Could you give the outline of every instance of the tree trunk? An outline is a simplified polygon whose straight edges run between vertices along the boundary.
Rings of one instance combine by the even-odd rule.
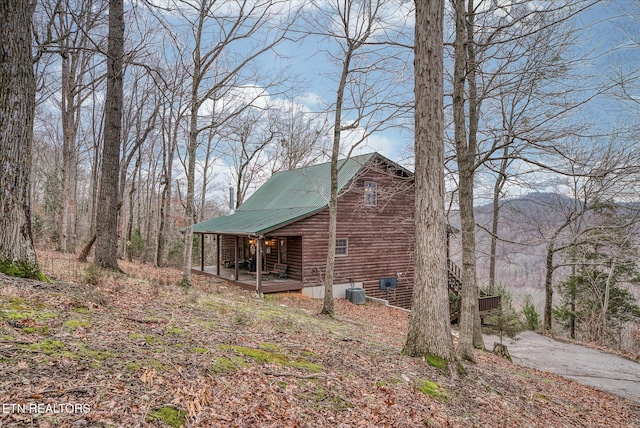
[[[101,217],[96,224],[95,264],[102,268],[120,271],[117,261],[118,241],[118,235],[119,185],[121,133],[122,124],[123,94],[124,15],[123,0],[109,0],[109,24],[107,66],[107,76],[104,142],[99,195],[97,213]]]
[[[475,233],[475,218],[473,209],[474,199],[473,189],[475,168],[477,123],[477,96],[475,86],[475,63],[471,55],[476,55],[468,45],[473,43],[472,26],[467,20],[467,14],[464,0],[455,0],[456,17],[454,49],[454,67],[453,108],[455,141],[459,178],[459,197],[462,249],[462,277],[460,315],[460,334],[457,353],[460,358],[473,361],[473,347],[483,348],[483,345],[478,307],[478,293],[476,280]],[[465,112],[465,85],[469,82],[469,131],[467,135]]]
[[[0,164],[2,168],[0,175],[0,271],[10,275],[34,278],[42,278],[33,244],[30,213],[30,192],[31,152],[35,103],[35,80],[31,55],[33,3],[20,0],[12,1],[2,0],[0,4],[0,16],[2,20],[0,27]]]
[[[552,315],[553,293],[552,280],[554,268],[553,261],[555,241],[552,241],[547,245],[545,269],[546,267],[545,278],[545,299],[544,316],[543,331],[551,331],[552,325]]]
[[[159,219],[155,260],[155,266],[160,267],[165,266],[167,262],[166,242],[167,226],[170,216],[170,206],[171,190],[170,171],[168,178],[166,174],[163,178],[164,184],[161,195]]]
[[[87,258],[96,240],[96,236],[95,234],[91,236],[89,240],[82,249],[79,255],[77,260],[84,263],[87,262]]]
[[[495,289],[496,284],[497,256],[497,243],[499,230],[500,199],[504,185],[506,182],[506,170],[508,165],[509,147],[505,146],[503,150],[503,158],[500,163],[500,169],[494,185],[492,208],[492,225],[491,232],[490,255],[489,280],[489,288],[492,293]]]
[[[161,198],[159,210],[159,220],[157,238],[156,244],[155,265],[157,267],[165,266],[166,262],[165,250],[166,244],[166,229],[167,215],[168,195],[170,191],[170,183],[165,181],[161,194]]]
[[[100,139],[97,139],[94,149],[94,159],[92,160],[91,181],[91,202],[89,220],[90,218],[90,226],[86,244],[78,258],[79,261],[86,262],[90,251],[95,242],[96,236],[97,210],[99,189],[100,172],[99,168],[101,164],[101,147],[99,143]],[[84,261],[83,258],[83,252],[84,254]]]
[[[457,372],[454,366],[456,362],[450,330],[446,256],[446,238],[444,208],[444,151],[443,76],[443,3],[438,1],[416,1],[415,52],[415,249],[415,274],[411,317],[406,343],[402,352],[410,356],[419,357],[434,355],[447,361],[450,375],[456,376]]]
[[[183,272],[182,283],[185,285],[191,285],[191,269],[192,263],[193,241],[194,207],[195,200],[194,195],[195,167],[196,162],[197,136],[197,116],[199,104],[197,102],[197,89],[194,89],[194,96],[192,99],[188,151],[187,178],[187,189],[185,205],[185,230],[184,235]]]
[[[78,52],[70,52],[65,45],[61,49],[62,62],[61,79],[61,117],[63,137],[62,156],[62,177],[61,204],[59,224],[58,250],[71,253],[75,251],[75,230],[76,204],[75,196],[76,192],[77,159],[76,150],[76,138],[78,126],[77,114],[78,110],[76,92],[76,70],[78,66]]]
[[[171,216],[172,181],[173,163],[175,152],[177,136],[179,128],[181,115],[177,114],[175,120],[175,124],[169,124],[165,133],[166,140],[163,144],[163,175],[162,184],[164,184],[162,192],[162,197],[160,205],[160,211],[157,241],[157,248],[155,260],[156,266],[166,266],[168,254],[167,247],[167,230],[170,226]],[[168,109],[173,108],[170,104]]]
[[[512,359],[508,350],[507,346],[503,344],[501,339],[501,343],[495,342],[494,343],[493,353],[509,361],[510,362],[512,362]]]
[[[138,154],[132,175],[131,182],[131,186],[128,193],[129,205],[129,210],[127,222],[126,235],[126,242],[124,248],[125,254],[128,261],[131,262],[132,260],[132,247],[131,249],[133,232],[134,215],[135,211],[134,206],[134,196],[137,189],[136,184],[136,177],[140,168],[141,160],[141,154],[138,149]]]
[[[200,201],[200,208],[198,217],[198,221],[203,221],[206,209],[207,194],[207,190],[209,182],[209,176],[208,171],[210,167],[214,162],[212,162],[211,157],[215,148],[216,147],[212,147],[212,142],[215,137],[215,117],[213,112],[212,114],[212,121],[211,126],[208,133],[207,140],[206,152],[203,168],[202,185]]]
[[[331,181],[330,185],[331,189],[330,193],[329,210],[328,250],[325,269],[324,288],[324,296],[323,307],[321,313],[331,316],[334,316],[333,282],[335,263],[335,248],[337,233],[337,161],[340,137],[340,131],[336,137],[334,133],[334,151],[332,152],[331,169]],[[337,143],[338,149],[335,148]]]
[[[574,284],[570,290],[570,331],[570,337],[574,340],[576,337],[576,313],[575,315],[576,307],[576,290],[577,284]],[[571,276],[574,276],[576,273],[576,267],[574,263],[571,269]]]
[[[473,1],[468,1],[467,15],[466,46],[467,52],[466,73],[468,85],[469,97],[468,103],[469,119],[469,142],[468,144],[470,168],[471,174],[471,194],[469,198],[471,202],[470,221],[474,223],[473,244],[469,247],[468,252],[473,255],[473,266],[469,275],[473,280],[469,283],[470,290],[475,296],[472,301],[471,314],[474,318],[472,345],[476,348],[485,350],[481,326],[481,321],[478,304],[478,299],[479,293],[477,284],[475,252],[476,254],[475,232],[474,195],[473,178],[475,175],[475,162],[478,149],[477,138],[479,126],[479,114],[481,101],[478,96],[476,72],[477,67],[474,34],[475,36],[475,6]]]
[[[340,148],[342,125],[342,110],[344,99],[344,94],[348,76],[351,58],[353,54],[352,46],[350,44],[344,58],[342,71],[338,88],[336,94],[336,108],[334,120],[334,130],[330,169],[330,197],[328,205],[329,211],[328,248],[325,270],[324,285],[324,296],[323,307],[321,313],[332,316],[334,315],[333,282],[335,263],[335,248],[337,235],[338,164],[338,160]]]
[[[610,293],[612,280],[614,276],[615,266],[616,268],[616,262],[612,261],[605,285],[605,292],[602,306],[600,324],[600,329],[601,335],[606,335],[607,323],[607,315],[610,297]],[[602,340],[602,336],[599,339],[600,342]]]

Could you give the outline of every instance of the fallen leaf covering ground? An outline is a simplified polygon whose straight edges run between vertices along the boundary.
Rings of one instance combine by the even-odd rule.
[[[193,288],[177,287],[180,271],[120,262],[126,276],[86,271],[87,266],[59,253],[39,253],[41,265],[54,282],[46,283],[0,276],[0,427],[328,427],[640,427],[640,405],[557,376],[509,363],[489,353],[478,351],[476,364],[464,363],[467,374],[456,382],[423,361],[400,355],[409,317],[406,313],[372,304],[359,306],[337,299],[335,319],[319,315],[320,302],[289,294],[260,298],[220,281],[195,277]]]

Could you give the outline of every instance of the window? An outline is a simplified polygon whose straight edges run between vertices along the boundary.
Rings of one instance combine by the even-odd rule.
[[[337,256],[344,256],[348,255],[348,240],[346,239],[336,239],[336,243],[335,254]]]
[[[364,204],[367,206],[375,206],[377,202],[377,182],[370,182],[368,181],[364,183]]]

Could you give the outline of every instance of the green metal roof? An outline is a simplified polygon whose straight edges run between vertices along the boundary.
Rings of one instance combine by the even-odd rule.
[[[330,163],[325,163],[302,168],[276,173],[254,193],[232,214],[214,218],[193,225],[193,233],[209,233],[238,235],[245,234],[260,234],[276,229],[297,219],[302,218],[326,207],[330,194]],[[373,153],[353,157],[339,161],[338,190],[343,189],[346,184],[353,179],[362,168],[377,153]]]

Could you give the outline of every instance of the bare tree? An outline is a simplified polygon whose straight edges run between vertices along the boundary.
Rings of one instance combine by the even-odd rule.
[[[347,157],[374,132],[382,130],[392,125],[392,119],[409,106],[397,100],[404,95],[399,78],[398,63],[403,60],[402,48],[398,48],[398,41],[401,37],[397,24],[388,21],[388,8],[393,0],[335,0],[327,3],[318,1],[314,2],[316,13],[308,23],[312,32],[322,35],[337,49],[328,53],[339,71],[336,75],[335,101],[332,107],[332,143],[330,151],[330,194],[328,202],[329,215],[328,248],[324,279],[324,301],[322,313],[332,316],[334,312],[333,291],[337,216],[339,159],[346,135],[363,132],[351,142]]]
[[[37,278],[42,278],[33,244],[31,225],[30,193],[31,151],[33,139],[33,121],[35,105],[35,81],[31,51],[33,2],[4,0],[0,2],[0,16],[4,17],[0,30],[0,44],[2,51],[0,58],[0,134],[0,162],[3,166],[0,176],[0,206],[2,207],[0,217],[0,271],[10,275]]]
[[[159,221],[157,235],[155,262],[156,266],[164,266],[167,262],[167,243],[171,228],[173,168],[174,159],[181,133],[181,126],[184,120],[187,109],[185,98],[187,94],[185,84],[186,77],[183,73],[179,63],[175,63],[174,67],[166,73],[167,86],[164,92],[165,96],[160,111],[162,146],[162,172],[160,181],[161,191],[161,199],[159,205]]]
[[[416,1],[415,54],[415,235],[415,274],[411,317],[407,339],[403,352],[414,357],[436,356],[446,361],[450,375],[456,376],[456,361],[450,329],[449,320],[444,202],[444,166],[443,67],[443,1]]]
[[[299,168],[310,165],[319,161],[327,150],[327,122],[322,115],[305,111],[300,107],[292,104],[290,107],[281,107],[275,111],[275,127],[278,137],[276,142],[266,149],[271,162],[270,168],[272,173]]]
[[[62,168],[61,205],[57,249],[64,252],[74,252],[76,244],[76,226],[77,204],[78,149],[76,141],[81,121],[82,105],[90,95],[87,79],[91,77],[88,72],[93,63],[93,57],[96,53],[92,38],[94,29],[100,25],[105,11],[106,2],[100,1],[84,1],[78,2],[66,1],[62,6],[58,0],[55,4],[48,4],[51,9],[59,8],[63,10],[53,11],[57,18],[54,27],[56,44],[55,48],[60,57],[61,74],[60,107],[63,137],[62,152]]]
[[[250,187],[267,180],[266,165],[268,161],[264,155],[265,148],[277,138],[277,133],[269,116],[262,110],[254,108],[248,108],[229,122],[227,127],[229,131],[226,135],[227,146],[225,150],[232,159],[231,162],[233,166],[232,175],[235,182],[235,193],[236,208],[242,204]]]
[[[218,148],[219,141],[214,123],[205,133],[204,155],[203,156],[204,162],[201,168],[202,171],[201,176],[202,181],[200,195],[200,205],[197,217],[198,221],[203,221],[207,204],[207,190],[208,192],[210,182],[215,176],[214,166],[217,159],[214,154]],[[216,120],[214,115],[211,116],[212,121]]]
[[[89,182],[90,190],[90,206],[88,215],[89,221],[87,233],[85,237],[86,241],[78,255],[78,261],[82,262],[86,262],[96,239],[96,226],[98,219],[97,213],[98,205],[99,184],[101,179],[100,168],[102,161],[102,155],[104,143],[104,118],[105,116],[104,103],[100,103],[100,90],[103,88],[101,79],[97,77],[97,70],[93,69],[89,72],[92,76],[90,86],[91,99],[90,104],[90,112],[88,122],[90,131],[88,140],[92,143],[88,151],[90,170],[90,178]]]
[[[127,87],[127,94],[124,107],[125,117],[123,121],[122,137],[122,152],[119,182],[119,199],[127,215],[122,215],[122,222],[126,224],[125,238],[122,242],[124,253],[128,253],[127,249],[131,242],[133,229],[134,199],[137,189],[136,180],[142,166],[143,153],[143,146],[155,135],[156,125],[160,107],[159,89],[144,68],[137,68],[132,71]],[[125,191],[128,186],[128,200],[125,199]],[[135,163],[130,167],[135,157]],[[130,254],[126,254],[129,259]]]
[[[570,128],[561,122],[573,111],[593,94],[577,97],[579,89],[588,92],[586,86],[576,85],[572,88],[558,84],[560,74],[572,68],[565,52],[571,41],[567,20],[593,3],[579,0],[572,2],[546,2],[544,9],[525,2],[517,2],[506,5],[491,3],[481,8],[474,2],[455,0],[452,3],[455,26],[453,49],[452,103],[462,241],[462,305],[460,321],[461,328],[458,355],[465,359],[473,360],[473,347],[484,347],[477,301],[476,246],[474,207],[474,181],[480,169],[492,160],[499,162],[507,147],[520,143],[518,148],[509,148],[506,155],[542,165],[541,153],[550,154],[560,140],[578,132],[579,126],[574,122]],[[522,149],[524,145],[532,146],[526,154]],[[505,169],[497,179],[504,180]]]
[[[631,286],[638,283],[638,249],[635,240],[638,230],[638,208],[631,204],[621,204],[614,201],[602,201],[589,217],[589,227],[582,235],[581,242],[576,246],[568,250],[565,258],[572,264],[572,273],[567,280],[562,282],[559,287],[563,302],[554,308],[554,319],[569,327],[572,338],[576,338],[576,330],[581,333],[582,339],[607,345],[621,347],[621,331],[640,317],[640,309],[636,298],[630,291]]]
[[[473,208],[474,200],[474,180],[475,158],[477,151],[477,137],[479,106],[477,95],[476,68],[476,55],[473,41],[474,27],[474,12],[467,13],[465,0],[454,0],[455,18],[454,65],[453,90],[453,109],[456,156],[458,166],[460,218],[463,254],[462,255],[462,277],[460,319],[460,335],[457,352],[460,358],[473,361],[473,346],[484,348],[481,330],[479,336],[476,332],[480,330],[480,317],[478,307],[478,291],[476,282],[475,237],[475,221]],[[466,95],[465,88],[468,84],[468,116],[469,130],[467,133],[467,119],[464,112]]]
[[[118,223],[119,199],[118,177],[120,170],[120,156],[123,98],[124,22],[124,11],[123,0],[109,0],[109,28],[107,58],[107,85],[105,107],[105,121],[104,142],[101,171],[101,177],[97,211],[101,217],[96,226],[96,243],[94,264],[105,269],[120,270],[117,260],[118,242],[118,234],[117,227]]]
[[[637,151],[632,147],[620,145],[615,141],[611,141],[607,144],[595,144],[585,147],[574,143],[572,149],[565,147],[560,150],[567,155],[563,171],[558,164],[554,179],[556,192],[544,194],[540,197],[535,195],[531,196],[535,210],[529,208],[527,212],[516,211],[507,204],[506,215],[519,226],[522,236],[533,236],[527,245],[544,245],[545,274],[544,278],[545,302],[543,327],[547,330],[552,329],[552,315],[555,280],[554,276],[560,268],[572,265],[566,261],[566,255],[580,246],[589,239],[594,229],[602,230],[601,226],[594,226],[592,219],[594,211],[602,208],[603,204],[618,200],[625,200],[632,192],[637,181],[638,165]]]
[[[227,101],[223,98],[232,88],[240,86],[242,82],[250,81],[255,84],[258,74],[256,69],[247,72],[257,58],[274,49],[285,37],[292,20],[296,15],[289,2],[274,0],[257,1],[239,0],[224,2],[213,0],[203,0],[198,2],[183,0],[173,0],[172,5],[175,12],[188,26],[192,36],[179,48],[191,55],[186,71],[191,77],[189,108],[188,142],[186,153],[186,174],[187,188],[185,202],[184,254],[182,283],[191,284],[191,275],[193,236],[192,227],[195,220],[195,173],[200,133],[212,127],[219,127],[229,118],[252,103],[231,104],[230,110],[203,125],[198,117],[206,111],[205,103]],[[218,108],[209,111],[221,112]]]

